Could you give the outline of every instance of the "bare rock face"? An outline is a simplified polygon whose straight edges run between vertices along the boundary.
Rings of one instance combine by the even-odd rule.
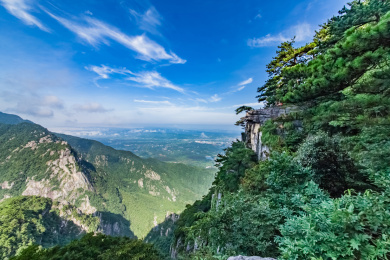
[[[240,256],[232,256],[227,259],[228,260],[277,260],[273,258],[269,258],[267,257],[265,258],[257,256],[244,256],[238,255]]]
[[[252,149],[258,156],[258,160],[263,160],[267,158],[269,151],[268,147],[262,143],[261,138],[262,137],[261,126],[265,124],[265,122],[271,119],[274,119],[283,115],[289,114],[290,112],[294,112],[298,111],[298,107],[292,106],[286,107],[278,106],[248,111],[245,117],[241,118],[245,123],[245,134],[243,134],[243,141],[246,143],[247,147]]]
[[[44,179],[38,180],[28,177],[26,181],[26,188],[21,195],[28,196],[35,195],[37,196],[46,197],[64,204],[73,203],[83,195],[84,191],[92,191],[92,186],[84,173],[78,169],[77,160],[72,153],[65,141],[61,144],[65,146],[62,150],[55,151],[58,155],[57,159],[48,161],[46,164],[48,177]],[[86,214],[92,214],[97,210],[90,205],[88,196],[81,199],[83,201],[80,209]],[[39,146],[42,143],[52,142],[51,138],[42,138],[38,144],[27,146],[30,148]]]

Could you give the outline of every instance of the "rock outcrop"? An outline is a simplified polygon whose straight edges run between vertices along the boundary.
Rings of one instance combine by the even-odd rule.
[[[276,106],[272,107],[261,109],[252,110],[247,112],[246,116],[241,119],[245,124],[245,132],[242,136],[243,141],[246,143],[247,147],[252,149],[258,156],[258,160],[264,160],[269,152],[269,148],[263,144],[261,140],[262,134],[261,127],[266,121],[280,117],[280,116],[288,114],[292,112],[297,112],[299,109],[295,106],[283,107],[285,106]]]

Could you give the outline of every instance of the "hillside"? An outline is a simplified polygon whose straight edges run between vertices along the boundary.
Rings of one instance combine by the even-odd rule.
[[[153,159],[143,159],[128,151],[120,151],[104,145],[96,141],[64,135],[56,134],[58,136],[67,141],[83,159],[92,166],[91,170],[95,173],[91,180],[96,191],[102,198],[106,206],[105,209],[111,212],[122,215],[127,219],[131,219],[131,228],[137,236],[145,236],[154,224],[162,222],[166,216],[173,212],[178,212],[184,209],[185,205],[207,193],[208,185],[211,183],[214,176],[210,170],[189,166],[182,164],[166,163]],[[148,225],[143,225],[143,223],[148,223]]]
[[[246,106],[239,108],[237,112],[247,111],[247,115],[236,124],[244,126],[246,131],[244,142],[235,142],[217,161],[220,165],[215,181],[207,196],[186,208],[175,225],[170,254],[177,259],[224,259],[231,255],[254,255],[284,259],[388,259],[390,255],[390,165],[389,161],[390,127],[389,67],[390,39],[390,1],[368,0],[364,1],[353,1],[325,24],[321,25],[311,42],[304,46],[296,47],[293,39],[280,45],[275,56],[267,66],[269,78],[265,84],[258,88],[258,100],[266,104],[265,109],[255,110]]]
[[[57,202],[53,202],[52,199],[33,196],[22,197],[21,196],[8,199],[0,203],[0,257],[4,259],[18,253],[32,244],[39,244],[48,247],[67,244],[72,240],[80,237],[88,232],[97,228],[99,218],[89,215],[78,214],[74,207],[68,206],[64,207]]]
[[[175,212],[180,212],[185,205],[202,196],[213,179],[213,175],[210,171],[180,164],[170,164],[151,159],[142,159],[127,151],[119,151],[95,141],[63,135],[55,135],[39,125],[31,123],[5,124],[1,122],[19,122],[14,115],[2,116],[0,124],[0,181],[1,185],[0,194],[2,200],[21,195],[33,195],[47,197],[59,202],[64,205],[75,205],[83,214],[93,214],[99,217],[100,223],[98,229],[109,235],[122,235],[143,237],[156,224],[163,221],[166,215]]]

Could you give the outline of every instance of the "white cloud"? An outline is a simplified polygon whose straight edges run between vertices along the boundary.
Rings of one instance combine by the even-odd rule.
[[[243,81],[238,84],[238,86],[243,86],[249,84],[253,82],[253,78],[249,78],[249,79]]]
[[[246,86],[242,86],[236,89],[238,90],[235,91],[240,91],[244,89]]]
[[[0,3],[8,12],[24,22],[25,24],[29,25],[36,26],[42,30],[45,31],[49,32],[49,29],[45,26],[34,16],[29,13],[29,12],[32,8],[31,4],[30,6],[31,1],[27,0],[0,0]]]
[[[187,61],[182,59],[172,52],[167,53],[167,52],[162,46],[148,38],[145,34],[134,36],[129,36],[123,33],[117,28],[91,17],[85,17],[84,20],[85,24],[82,24],[54,15],[46,10],[49,15],[86,42],[94,46],[101,44],[109,45],[109,40],[112,40],[138,53],[138,58],[147,61],[156,61],[167,60],[171,63],[178,64],[183,64]]]
[[[161,104],[168,105],[172,105],[172,103],[168,101],[157,101],[141,100],[133,100],[134,102],[139,103],[154,104]]]
[[[253,78],[248,78],[248,79],[243,81],[239,83],[235,86],[232,87],[233,90],[230,91],[224,94],[230,94],[243,90],[246,86],[247,84],[251,84],[253,82]],[[233,89],[234,88],[236,89]]]
[[[62,109],[64,107],[63,102],[64,101],[60,100],[57,96],[45,96],[42,101],[42,105],[49,106],[49,107]]]
[[[133,75],[133,73],[125,68],[121,68],[117,69],[118,68],[113,68],[103,65],[99,66],[93,66],[85,67],[85,69],[92,71],[99,75],[98,79],[99,78],[104,79],[108,79],[110,74],[132,75]]]
[[[56,96],[41,96],[34,94],[27,93],[23,94],[19,93],[18,94],[10,92],[4,92],[0,95],[15,105],[8,107],[8,111],[15,113],[29,115],[36,117],[53,117],[54,113],[53,109],[60,110],[64,108],[63,102]]]
[[[179,92],[184,93],[184,89],[180,87],[175,85],[165,78],[161,76],[161,74],[155,71],[146,71],[138,73],[134,73],[132,77],[128,77],[127,79],[138,83],[143,87],[151,88],[152,89],[155,87],[167,88],[170,89],[175,90]]]
[[[103,65],[99,66],[93,66],[85,67],[86,69],[94,72],[100,76],[96,79],[107,79],[111,76],[108,75],[115,74],[125,75],[129,77],[124,78],[124,80],[132,81],[140,84],[139,86],[148,88],[152,89],[156,87],[159,88],[166,88],[178,91],[179,92],[184,93],[184,89],[171,83],[169,80],[161,76],[161,74],[155,71],[146,71],[135,73],[130,71],[125,68],[113,68]]]
[[[155,7],[151,6],[146,12],[142,14],[132,9],[129,10],[131,15],[134,17],[141,30],[147,31],[154,34],[159,34],[158,30],[156,28],[162,25],[161,24],[162,17],[155,8]]]
[[[76,105],[75,108],[78,111],[93,113],[104,113],[112,110],[104,108],[101,104],[95,102],[91,102],[91,103]]]
[[[215,95],[211,96],[209,100],[211,102],[217,102],[222,100],[221,96],[220,98],[216,93]]]
[[[193,101],[204,103],[208,103],[207,100],[199,98],[197,98]]]
[[[312,37],[314,32],[311,25],[307,23],[303,23],[291,27],[287,30],[277,35],[271,35],[269,34],[263,37],[257,38],[249,39],[247,43],[249,47],[258,47],[271,46],[279,44],[279,43],[287,41],[291,39],[295,36],[295,41],[297,42],[301,42],[307,40],[308,40]]]

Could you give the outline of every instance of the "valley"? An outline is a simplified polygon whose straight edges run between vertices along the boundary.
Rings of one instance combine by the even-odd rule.
[[[174,212],[179,213],[189,203],[205,194],[214,177],[214,169],[200,168],[179,163],[167,163],[151,158],[143,159],[129,151],[117,150],[97,141],[59,134],[53,134],[46,129],[36,124],[21,119],[17,116],[1,113],[0,132],[0,143],[1,147],[0,162],[0,182],[2,186],[0,193],[2,200],[12,197],[23,195],[47,197],[64,205],[75,205],[81,214],[93,214],[100,219],[100,226],[96,229],[110,235],[122,235],[144,237],[152,227],[163,221],[166,216]]]

